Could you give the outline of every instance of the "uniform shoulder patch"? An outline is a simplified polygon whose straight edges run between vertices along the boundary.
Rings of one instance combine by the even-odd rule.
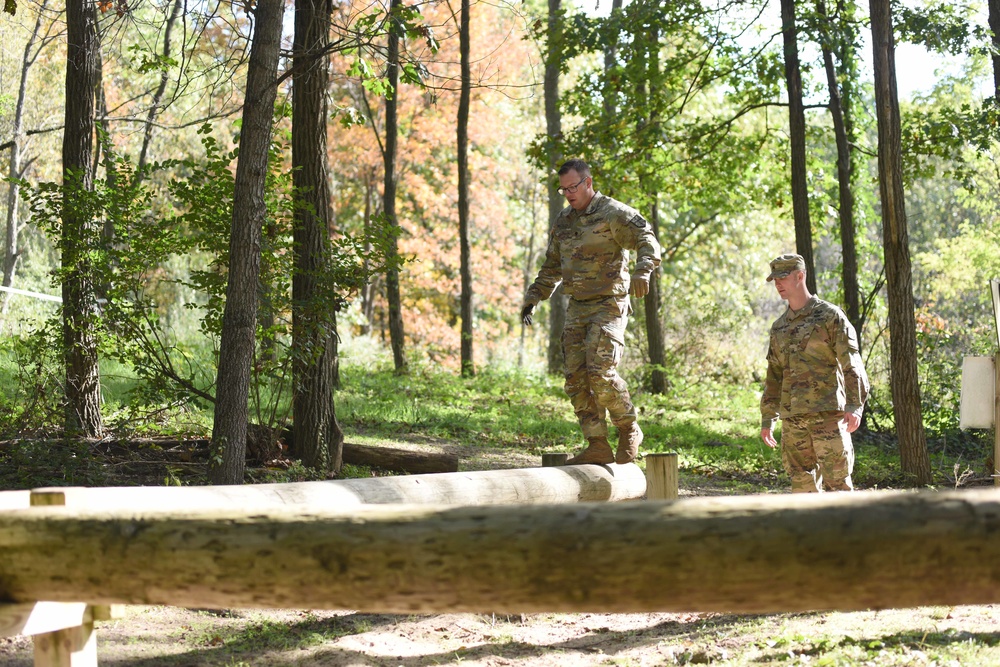
[[[628,223],[634,226],[639,229],[643,229],[648,225],[647,221],[643,218],[641,214],[636,213],[635,215],[628,220]]]

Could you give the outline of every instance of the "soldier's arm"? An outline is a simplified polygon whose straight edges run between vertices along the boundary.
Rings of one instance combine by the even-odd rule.
[[[560,250],[554,234],[555,226],[550,232],[544,261],[535,280],[526,292],[523,305],[536,305],[541,301],[549,298],[562,279]]]
[[[870,385],[860,352],[857,334],[852,324],[841,314],[835,322],[835,331],[833,332],[835,352],[844,376],[846,402],[845,411],[852,413],[860,417],[870,389]]]
[[[633,274],[647,278],[661,262],[661,249],[649,223],[637,212],[633,210],[624,214],[621,219],[612,224],[612,233],[617,243],[623,248],[636,251],[636,262]]]
[[[767,361],[767,370],[760,404],[761,416],[761,426],[762,430],[772,431],[779,414],[780,399],[783,374],[783,368],[774,349],[773,336],[768,348]]]

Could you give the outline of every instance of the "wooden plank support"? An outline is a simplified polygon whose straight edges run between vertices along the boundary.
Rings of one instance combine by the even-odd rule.
[[[1000,603],[1000,494],[990,490],[940,492],[871,492],[695,498],[670,501],[467,507],[381,506],[343,512],[245,511],[241,508],[204,512],[142,513],[126,510],[91,512],[54,507],[0,512],[0,599],[19,601],[50,599],[203,607],[348,609],[391,613],[498,612],[502,613],[704,611],[758,613]]]
[[[647,487],[647,500],[660,500],[675,499],[679,497],[678,453],[654,453],[645,455]]]
[[[85,603],[38,602],[32,611],[33,615],[39,617],[40,623],[52,626],[50,630],[34,631],[30,628],[25,634],[33,634],[34,667],[97,667],[97,645],[94,623],[93,608]],[[42,489],[31,492],[29,502],[32,507],[57,507],[66,505],[66,493],[59,489]]]
[[[33,636],[35,667],[97,667],[97,639],[92,619],[77,626]]]
[[[337,509],[373,504],[450,504],[471,506],[493,504],[533,504],[637,500],[646,494],[646,479],[636,464],[588,465],[553,468],[534,468],[482,471],[277,484],[197,487],[59,487],[35,491],[63,494],[67,505],[77,508],[100,509],[127,508],[144,511],[172,511],[190,509],[237,507],[251,511],[284,506]]]
[[[0,605],[0,636],[37,635],[78,626],[93,619],[86,603],[52,602],[37,602]]]

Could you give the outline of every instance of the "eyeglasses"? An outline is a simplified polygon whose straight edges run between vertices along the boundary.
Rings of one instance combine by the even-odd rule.
[[[567,187],[561,187],[557,190],[560,195],[573,194],[577,191],[580,186],[586,181],[588,177],[584,177],[584,178],[574,185]]]

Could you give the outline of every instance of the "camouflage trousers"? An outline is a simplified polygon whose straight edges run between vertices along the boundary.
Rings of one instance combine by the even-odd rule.
[[[782,418],[781,450],[783,466],[791,478],[792,492],[847,491],[853,490],[852,475],[854,463],[854,454],[852,442],[842,412],[835,411]]]
[[[636,413],[625,383],[616,370],[624,349],[624,335],[630,308],[628,296],[583,301],[569,300],[562,341],[565,364],[565,390],[571,401],[585,438],[608,437],[607,414],[618,429],[628,426],[636,421]]]

